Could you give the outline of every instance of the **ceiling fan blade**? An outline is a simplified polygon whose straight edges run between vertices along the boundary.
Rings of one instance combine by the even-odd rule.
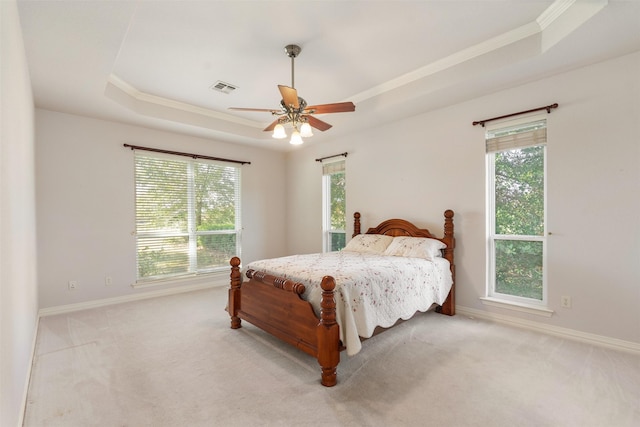
[[[268,109],[252,108],[231,107],[229,107],[229,108],[230,110],[245,111],[267,112],[270,112],[274,114],[278,114],[281,113],[281,110]]]
[[[277,124],[278,124],[280,119],[277,119],[274,121],[266,127],[266,128],[262,130],[268,132],[274,131],[273,130]]]
[[[340,102],[342,103],[323,104],[319,105],[309,106],[305,108],[304,113],[322,114],[329,113],[347,112],[351,112],[355,111],[355,105],[351,102]]]
[[[298,100],[297,89],[282,85],[278,85],[279,90],[282,96],[284,103],[287,107],[291,105],[296,109],[300,108],[299,107],[299,102]]]
[[[308,120],[309,125],[321,131],[325,131],[331,128],[332,126],[330,124],[318,119],[313,116],[307,115],[303,116]]]

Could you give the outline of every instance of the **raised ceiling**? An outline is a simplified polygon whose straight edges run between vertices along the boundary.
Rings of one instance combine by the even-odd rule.
[[[45,1],[18,0],[18,4],[36,107],[197,135],[218,140],[284,150],[291,149],[286,141],[273,139],[261,130],[274,119],[270,114],[232,111],[228,107],[278,108],[280,97],[277,84],[291,84],[291,65],[283,47],[294,42],[303,48],[295,64],[295,87],[310,105],[353,100],[357,112],[318,116],[335,127],[306,141],[314,144],[362,128],[421,113],[588,64],[640,50],[640,1],[607,0],[333,1]],[[210,87],[220,80],[238,88],[228,94],[215,91]]]

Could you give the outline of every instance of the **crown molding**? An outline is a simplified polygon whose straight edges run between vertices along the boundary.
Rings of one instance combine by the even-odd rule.
[[[229,114],[221,113],[213,110],[183,102],[143,92],[116,75],[112,73],[107,80],[107,87],[104,94],[121,105],[129,108],[116,98],[109,95],[109,86],[118,90],[121,94],[129,98],[129,101],[135,101],[137,105],[143,109],[146,106],[160,106],[178,112],[191,114],[234,123],[259,129],[264,127],[263,123],[246,119]]]
[[[486,72],[490,69],[505,66],[505,59],[516,56],[520,59],[531,58],[542,54],[583,24],[607,5],[609,0],[556,0],[533,21],[440,59],[398,77],[349,97],[353,102],[362,102],[402,88],[419,81],[431,79],[435,85],[450,85],[471,76]],[[255,131],[264,127],[265,123],[256,121],[143,92],[139,90],[115,74],[110,74],[107,80],[105,95],[124,107],[152,117],[170,120],[223,131],[226,126],[241,126]]]
[[[452,69],[482,57],[500,53],[502,49],[520,47],[531,56],[540,55],[551,46],[577,28],[608,4],[608,0],[557,0],[540,14],[536,20],[443,58],[420,68],[350,97],[355,102],[361,102],[419,80],[427,78],[441,72]],[[570,30],[546,38],[556,40],[552,43],[545,41],[544,31],[560,20],[570,23]],[[530,42],[535,37],[534,50]]]

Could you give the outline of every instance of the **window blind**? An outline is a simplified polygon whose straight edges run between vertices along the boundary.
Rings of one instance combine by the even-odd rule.
[[[323,175],[328,175],[340,173],[345,172],[346,169],[345,164],[346,162],[343,160],[339,160],[341,161],[336,161],[327,163],[323,163],[322,168],[323,166]]]
[[[532,146],[545,145],[547,141],[546,134],[546,119],[536,121],[518,125],[488,130],[486,134],[486,153],[504,151]]]
[[[178,158],[174,156],[152,155],[135,152],[136,245],[138,278],[140,280],[197,274],[225,267],[231,257],[239,254],[240,242],[240,168],[210,161]]]

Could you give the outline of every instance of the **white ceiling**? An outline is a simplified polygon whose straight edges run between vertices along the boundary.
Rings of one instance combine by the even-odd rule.
[[[280,100],[277,84],[291,85],[291,62],[284,52],[285,45],[294,43],[303,48],[295,63],[295,87],[309,105],[348,101],[356,103],[356,112],[317,116],[335,127],[306,140],[307,145],[369,126],[420,113],[609,58],[640,50],[640,0],[566,0],[288,1],[100,1],[17,0],[36,105],[43,108],[192,134],[224,141],[250,144],[287,151],[291,146],[284,140],[274,140],[262,129],[275,119],[268,113],[230,111],[229,107],[278,108]],[[209,88],[219,80],[239,87],[231,94],[218,93]]]

